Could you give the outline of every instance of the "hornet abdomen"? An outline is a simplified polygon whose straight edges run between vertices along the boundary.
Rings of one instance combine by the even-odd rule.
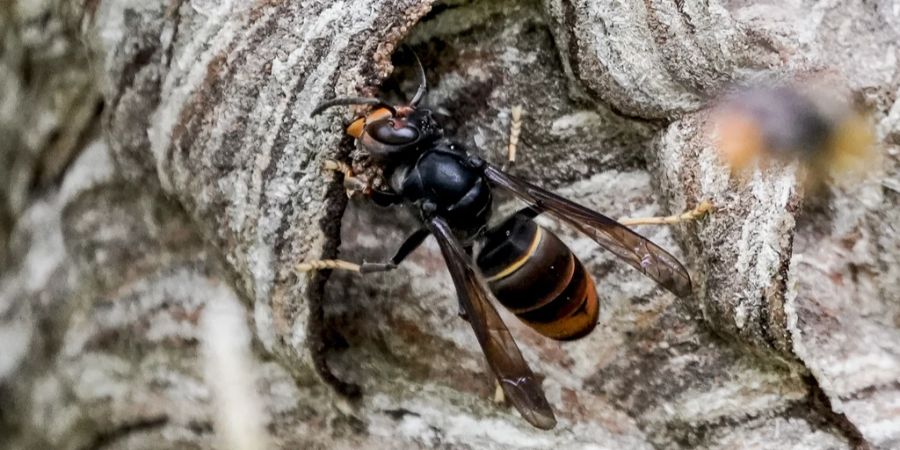
[[[489,232],[476,261],[495,297],[502,304],[526,324],[544,336],[559,340],[573,340],[588,334],[596,325],[599,313],[599,305],[594,281],[568,247],[553,233],[527,218],[516,215]]]

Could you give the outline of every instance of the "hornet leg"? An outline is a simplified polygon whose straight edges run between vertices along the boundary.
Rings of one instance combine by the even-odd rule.
[[[337,269],[354,271],[364,273],[393,270],[416,248],[422,243],[429,233],[427,229],[419,229],[405,240],[393,258],[388,263],[365,263],[359,264],[341,260],[320,260],[299,264],[296,268],[296,272],[306,272],[327,269]],[[313,347],[313,360],[315,369],[323,379],[340,393],[351,398],[358,397],[361,391],[360,386],[340,379],[332,373],[325,358],[325,349],[329,347],[328,342],[335,337],[328,335],[330,329],[322,327],[325,321],[321,306],[313,309],[313,313],[317,316],[316,320],[311,320],[309,334],[317,342]]]
[[[511,122],[508,145],[507,146],[507,161],[502,165],[501,169],[505,171],[513,166],[516,161],[517,148],[519,141],[521,131],[523,110],[522,106],[516,105],[511,110]]]
[[[365,192],[368,188],[368,183],[354,176],[352,169],[349,165],[343,162],[331,160],[326,160],[323,164],[323,168],[326,170],[343,173],[344,178],[343,183],[349,197],[356,192]]]
[[[681,214],[663,217],[629,218],[621,218],[617,221],[626,226],[645,225],[669,225],[687,221],[698,220],[714,209],[712,203],[708,201],[703,201],[696,207]]]
[[[402,203],[403,199],[402,196],[392,192],[377,190],[373,189],[368,182],[356,177],[353,173],[351,168],[348,164],[338,161],[330,160],[326,160],[323,165],[323,169],[342,173],[344,177],[343,181],[344,187],[347,192],[348,197],[352,197],[356,192],[360,192],[369,197],[377,204],[381,206],[388,206]]]
[[[318,260],[302,263],[296,266],[295,270],[298,272],[306,272],[331,269],[354,271],[364,274],[368,273],[389,271],[396,269],[398,265],[422,243],[429,234],[428,230],[423,228],[416,231],[403,242],[397,252],[389,261],[380,263],[374,263],[364,262],[359,264],[342,260]]]

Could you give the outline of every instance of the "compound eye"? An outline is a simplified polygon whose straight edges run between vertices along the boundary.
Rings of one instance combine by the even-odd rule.
[[[418,139],[419,133],[414,127],[407,125],[395,128],[393,119],[385,121],[371,124],[372,129],[370,134],[378,141],[390,145],[400,145],[413,143]]]

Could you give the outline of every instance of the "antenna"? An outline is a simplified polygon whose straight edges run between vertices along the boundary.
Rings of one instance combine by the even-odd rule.
[[[412,54],[416,62],[417,70],[420,83],[416,92],[410,103],[411,106],[415,106],[423,99],[426,92],[427,84],[425,72],[422,64],[420,60],[414,51],[406,45],[406,47]]]
[[[315,107],[309,117],[313,117],[334,106],[359,105],[366,105],[381,106],[387,108],[395,115],[397,111],[383,100],[377,98],[363,97],[340,97],[324,101]],[[416,63],[418,77],[420,81],[417,90],[410,103],[414,108],[424,98],[427,88],[427,83],[424,68],[420,60],[417,55],[409,46],[404,44],[403,47],[411,52]]]
[[[314,110],[311,112],[310,117],[313,117],[319,114],[325,110],[335,106],[356,105],[378,105],[386,107],[393,113],[395,113],[394,109],[388,105],[385,101],[377,98],[361,97],[341,97],[325,101],[316,106]]]

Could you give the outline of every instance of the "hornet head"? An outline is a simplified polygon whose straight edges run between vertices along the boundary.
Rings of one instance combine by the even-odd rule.
[[[380,161],[401,161],[416,157],[423,148],[442,136],[442,130],[429,110],[416,107],[424,97],[426,90],[426,82],[424,70],[418,57],[414,54],[417,65],[420,83],[416,93],[408,105],[391,106],[381,99],[365,97],[346,97],[331,99],[320,104],[311,112],[312,117],[331,107],[346,105],[371,105],[375,107],[368,112],[355,118],[346,128],[346,133],[357,139],[361,147],[373,158]]]

